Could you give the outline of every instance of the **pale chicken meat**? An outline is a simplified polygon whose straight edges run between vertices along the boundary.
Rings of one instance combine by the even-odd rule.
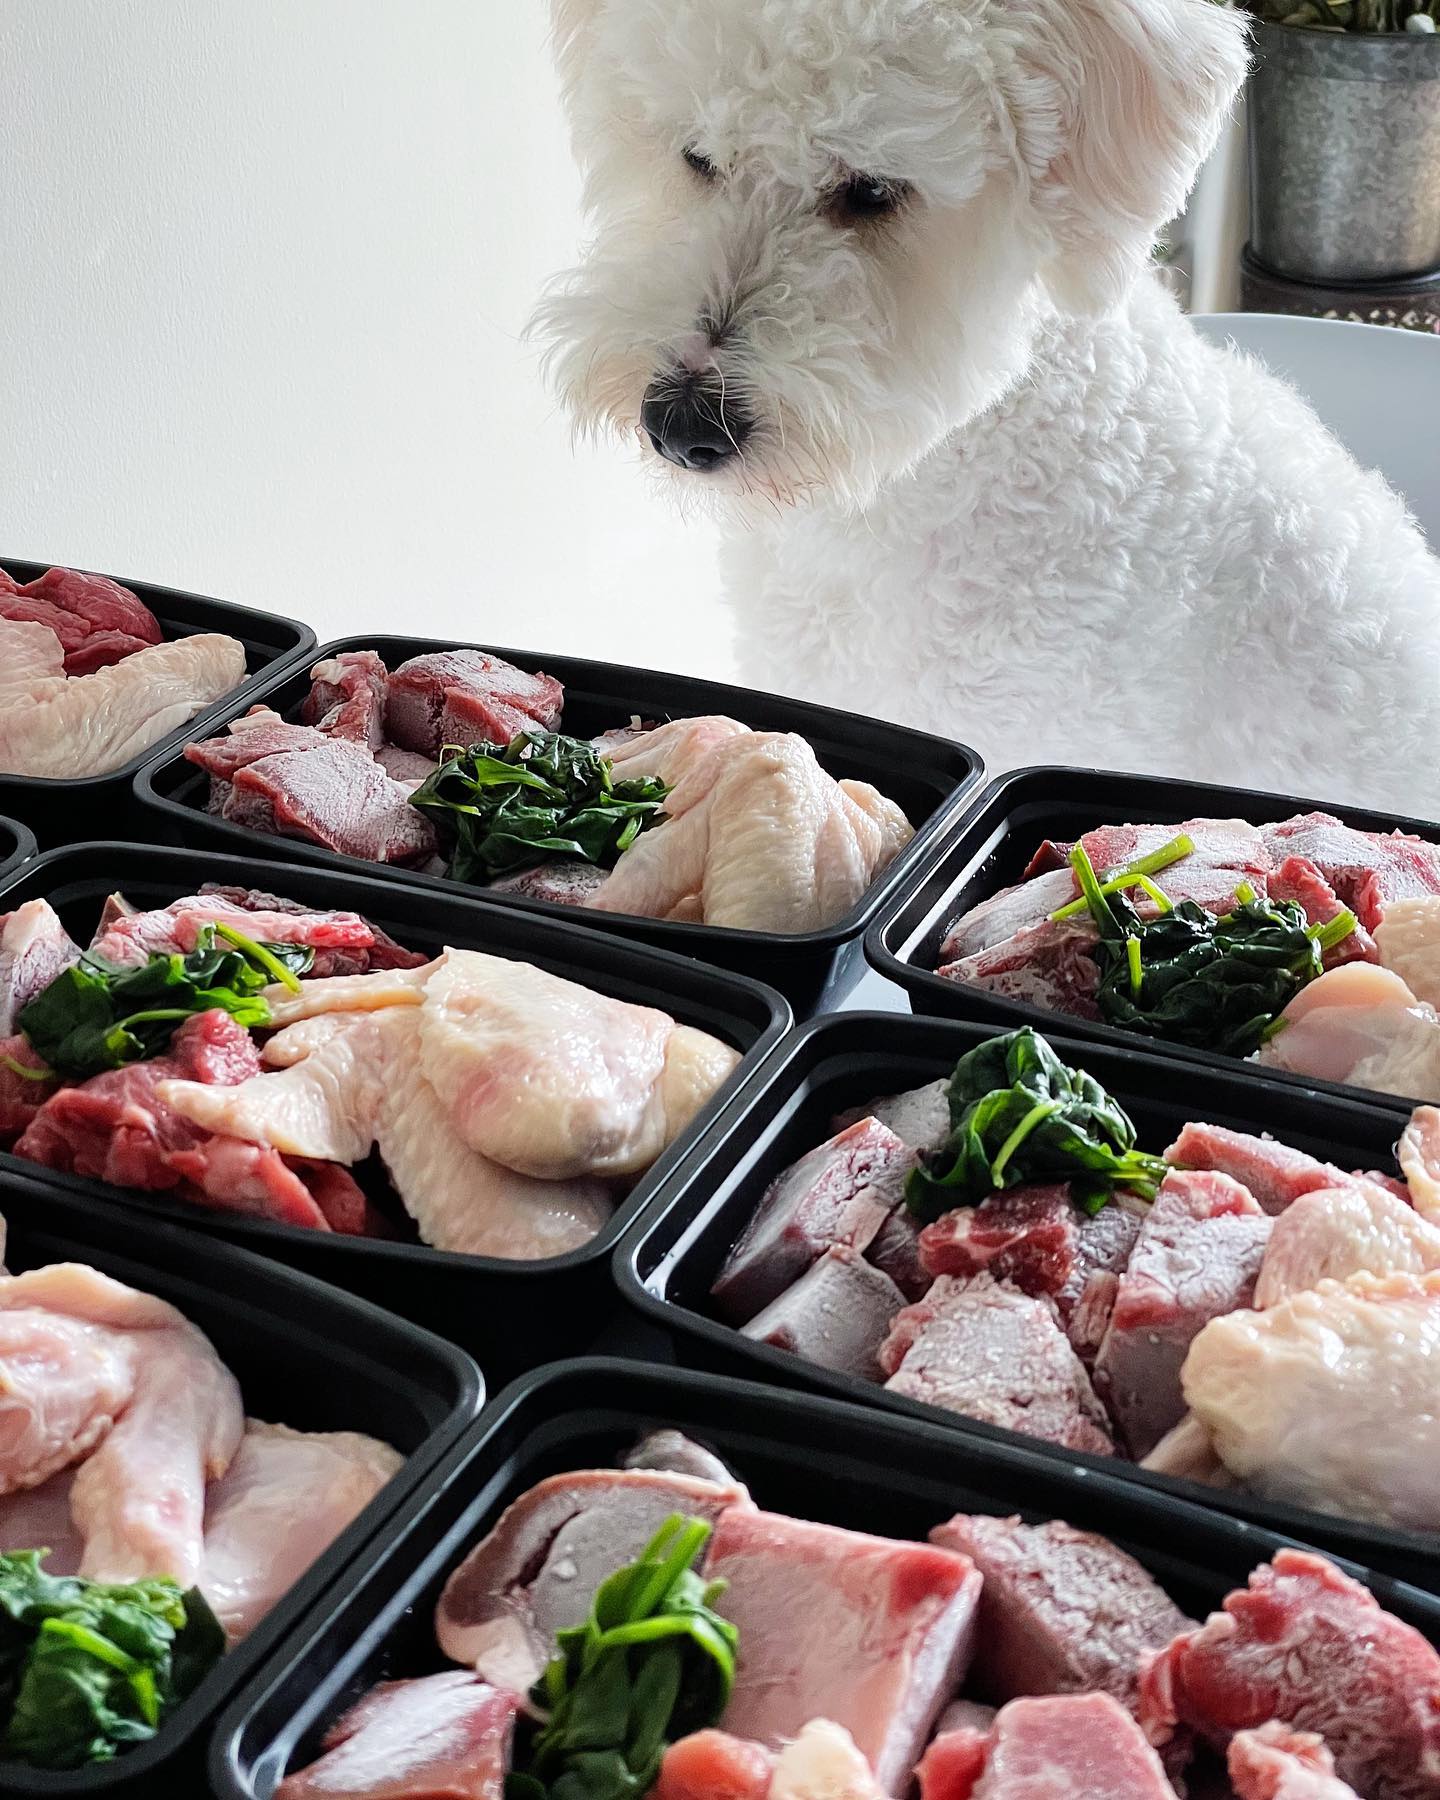
[[[824,928],[846,915],[914,834],[902,810],[866,783],[835,780],[820,766],[810,745],[798,735],[749,731],[727,718],[680,720],[617,746],[612,763],[619,778],[655,774],[673,786],[664,808],[667,821],[639,837],[589,904],[600,910],[697,920],[711,926],[793,933]]]
[[[1328,970],[1302,989],[1283,1011],[1284,1027],[1261,1047],[1260,1063],[1316,1078],[1419,1098],[1440,1100],[1440,1014],[1416,996],[1397,972],[1366,962],[1353,962]]]
[[[1425,895],[1391,900],[1374,934],[1377,948],[1384,966],[1399,976],[1419,1001],[1440,1010],[1440,896]]]
[[[275,983],[262,992],[269,1007],[272,1027],[279,1028],[321,1015],[378,1011],[395,1006],[418,1006],[423,1003],[426,985],[442,959],[413,968],[376,970],[362,975],[338,976],[302,981],[299,993]]]
[[[1419,1530],[1440,1530],[1440,1409],[1435,1403],[1436,1371],[1440,1366],[1440,1271],[1423,1274],[1357,1274],[1291,1295],[1262,1312],[1241,1311],[1210,1322],[1193,1343],[1181,1377],[1186,1400],[1224,1466],[1254,1493],[1373,1522]]]
[[[1378,1185],[1357,1185],[1303,1195],[1275,1219],[1255,1291],[1255,1305],[1261,1310],[1327,1279],[1342,1280],[1357,1272],[1422,1274],[1440,1268],[1440,1230],[1404,1201]]]
[[[106,1414],[92,1410],[86,1446],[69,1457],[86,1456],[70,1489],[71,1515],[84,1544],[80,1574],[108,1581],[129,1581],[152,1575],[170,1575],[183,1586],[193,1585],[200,1569],[205,1487],[226,1470],[239,1444],[243,1423],[238,1386],[203,1335],[168,1304],[129,1288],[82,1264],[56,1264],[0,1280],[0,1316],[38,1312],[92,1328],[89,1343],[120,1339],[130,1378],[128,1389],[116,1398],[113,1369],[100,1405],[111,1407],[109,1426],[96,1437],[93,1425]],[[65,1465],[52,1460],[47,1474]],[[44,1389],[34,1389],[43,1408]]]
[[[131,1337],[85,1319],[69,1317],[38,1305],[22,1305],[0,1298],[0,1495],[36,1487],[85,1456],[106,1434],[135,1389],[135,1345]]]
[[[227,1472],[207,1493],[201,1587],[231,1641],[244,1637],[299,1579],[401,1467],[401,1455],[382,1441],[353,1432],[299,1432],[284,1426],[247,1419],[244,1438]]]
[[[110,773],[238,686],[247,675],[244,646],[223,634],[203,633],[143,647],[119,662],[78,677],[66,677],[33,638],[37,631],[49,636],[59,654],[59,640],[45,627],[0,619],[0,771],[60,779]]]
[[[1397,1149],[1397,1157],[1417,1212],[1440,1227],[1440,1109],[1424,1105],[1415,1110],[1400,1139]]]

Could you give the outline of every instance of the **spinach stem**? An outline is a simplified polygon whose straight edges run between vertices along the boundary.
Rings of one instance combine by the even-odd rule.
[[[1130,981],[1133,995],[1138,999],[1142,993],[1143,977],[1142,954],[1140,940],[1132,936],[1127,939],[1126,949]]]
[[[290,992],[297,995],[302,991],[300,981],[266,946],[252,939],[229,924],[218,920],[214,922],[216,932],[234,947],[242,951]]]
[[[1358,927],[1358,919],[1351,909],[1345,908],[1328,922],[1307,927],[1306,933],[1322,952],[1333,948],[1354,933]]]
[[[44,1065],[37,1067],[23,1064],[7,1054],[0,1054],[0,1065],[21,1079],[37,1082],[45,1081],[53,1078],[56,1071]]]
[[[1158,905],[1163,901],[1162,910],[1170,910],[1168,898],[1145,879],[1165,870],[1194,851],[1194,842],[1187,834],[1180,834],[1155,850],[1131,862],[1108,876],[1097,890],[1105,895],[1139,884]],[[1082,883],[1082,896],[1049,914],[1051,921],[1059,922],[1085,911],[1090,905]],[[1080,852],[1094,876],[1093,864],[1078,841],[1070,856],[1071,867],[1078,871],[1075,851]]]
[[[990,1172],[993,1185],[997,1190],[1001,1188],[1004,1171],[1010,1159],[1019,1147],[1044,1120],[1061,1110],[1065,1103],[1064,1099],[1057,1098],[1037,1103],[1020,1121],[1005,1140],[990,1167]]]

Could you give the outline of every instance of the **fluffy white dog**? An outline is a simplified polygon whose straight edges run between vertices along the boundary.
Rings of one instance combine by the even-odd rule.
[[[726,571],[749,680],[968,739],[995,769],[1044,760],[1090,763],[1327,795],[1440,818],[1440,567],[1391,490],[1358,467],[1286,386],[1197,336],[1150,270],[1157,232],[1177,211],[1244,77],[1244,20],[1211,0],[554,0],[558,60],[598,235],[581,267],[560,278],[539,313],[559,390],[583,426],[639,435],[656,467],[727,513]]]

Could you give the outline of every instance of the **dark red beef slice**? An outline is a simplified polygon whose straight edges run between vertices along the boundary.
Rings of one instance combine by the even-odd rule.
[[[865,1251],[866,1259],[890,1278],[908,1303],[922,1299],[932,1284],[933,1278],[922,1262],[920,1252],[920,1225],[902,1199],[891,1211]]]
[[[971,908],[949,927],[939,953],[939,962],[948,963],[989,950],[1012,939],[1018,932],[1044,923],[1052,913],[1075,899],[1079,889],[1072,871],[1065,867],[1001,890]]]
[[[867,1117],[873,1117],[893,1131],[913,1150],[922,1151],[938,1148],[948,1136],[951,1128],[948,1078],[941,1078],[920,1088],[878,1098],[863,1106],[847,1110],[833,1119],[833,1126],[836,1131]]]
[[[1291,901],[1300,905],[1310,924],[1327,924],[1344,909],[1344,904],[1316,865],[1304,857],[1294,856],[1285,859],[1270,878],[1269,897],[1277,901]],[[1324,963],[1327,968],[1354,961],[1379,962],[1379,954],[1374,939],[1364,926],[1359,924],[1350,935],[1324,953]]]
[[[65,674],[78,678],[119,662],[141,650],[148,647],[146,641],[124,632],[112,631],[96,631],[90,633],[76,649],[67,653],[64,660]]]
[[[59,640],[67,661],[85,642],[90,635],[89,622],[45,599],[29,595],[23,590],[13,590],[0,594],[0,617],[10,621],[38,623],[53,631]]]
[[[788,1351],[818,1366],[877,1382],[882,1378],[877,1354],[894,1317],[904,1307],[905,1297],[889,1277],[854,1250],[842,1245],[827,1250],[797,1281],[741,1329],[744,1336]]]
[[[747,1322],[801,1276],[826,1250],[840,1243],[862,1252],[882,1228],[896,1200],[895,1187],[914,1162],[914,1155],[895,1134],[871,1118],[847,1128],[803,1157],[771,1184],[729,1255],[711,1291],[719,1313],[736,1324]]]
[[[1110,1694],[1133,1713],[1138,1705],[1141,1659],[1145,1652],[1161,1649],[1193,1624],[1140,1564],[1106,1538],[1058,1521],[1029,1526],[1020,1519],[961,1514],[930,1531],[931,1541],[968,1555],[984,1577],[974,1671],[985,1697],[999,1704],[1018,1696],[1098,1690]]]
[[[1181,1168],[1212,1170],[1229,1175],[1243,1184],[1268,1214],[1276,1215],[1304,1194],[1335,1186],[1378,1185],[1409,1201],[1408,1189],[1392,1177],[1377,1171],[1347,1172],[1278,1141],[1203,1122],[1189,1122],[1164,1155],[1167,1161]]]
[[[51,568],[44,574],[16,591],[27,598],[44,600],[86,622],[91,631],[114,631],[123,633],[146,644],[159,644],[163,635],[159,622],[134,593],[105,577],[63,568]]]
[[[432,758],[387,743],[381,745],[375,752],[377,760],[393,778],[408,785],[418,785],[430,777],[438,765]]]
[[[225,817],[268,829],[256,822],[268,814],[275,834],[303,838],[337,852],[383,863],[414,863],[434,853],[437,843],[433,825],[408,803],[408,790],[394,781],[363,747],[344,739],[324,738],[321,746],[271,755],[236,771]]]
[[[1076,1351],[1088,1368],[1092,1366],[1108,1326],[1121,1274],[1127,1266],[1149,1206],[1119,1194],[1096,1214],[1079,1216],[1077,1258],[1073,1277],[1055,1297],[1057,1312]]]
[[[919,1244],[921,1262],[932,1276],[947,1275],[966,1277],[987,1272],[999,1280],[1008,1280],[1030,1295],[1059,1295],[1076,1275],[1078,1251],[1078,1216],[1071,1202],[1068,1182],[1045,1186],[1027,1185],[989,1196],[977,1206],[957,1208],[922,1229]]]
[[[889,1375],[886,1389],[1000,1427],[1099,1455],[1114,1454],[1109,1430],[1087,1374],[1062,1331],[1051,1305],[983,1274],[968,1280],[940,1276],[924,1299],[900,1312],[881,1351],[881,1366]]]
[[[532,674],[474,648],[427,653],[405,662],[388,677],[385,733],[397,746],[436,757],[448,743],[464,746],[483,741],[506,744],[518,733],[533,729],[553,730],[559,723],[563,701],[563,686],[543,673]]]
[[[317,950],[316,961],[309,974],[310,979],[387,969],[419,967],[430,959],[424,954],[404,948],[373,922],[365,920],[374,941],[363,951]],[[248,911],[289,913],[307,915],[323,911],[263,890],[205,882],[199,890],[202,895],[214,895]]]
[[[1165,1179],[1118,1285],[1107,1331],[1094,1365],[1096,1382],[1132,1458],[1140,1461],[1185,1414],[1180,1373],[1193,1338],[1210,1320],[1251,1305],[1272,1222],[1245,1187],[1227,1176],[1206,1171],[1172,1171]]]
[[[1021,931],[1006,942],[978,954],[941,965],[939,976],[1043,1009],[1092,1020],[1100,1018],[1098,1003],[1099,971],[1092,954],[1098,935],[1089,920],[1076,919],[1059,922],[1046,921]]]
[[[1296,854],[1315,864],[1343,903],[1350,907],[1367,930],[1373,932],[1391,900],[1440,893],[1440,845],[1407,834],[1376,834],[1361,832],[1324,813],[1310,813],[1264,828],[1265,839],[1277,861]]]
[[[608,872],[592,864],[573,860],[547,863],[503,877],[487,885],[490,892],[508,893],[557,904],[582,907],[588,905],[606,881]]]
[[[184,757],[220,780],[230,780],[238,770],[265,757],[282,752],[320,748],[329,740],[312,726],[294,724],[265,708],[257,708],[243,718],[232,723],[227,733],[186,745]]]
[[[301,708],[301,721],[331,735],[365,744],[374,752],[384,743],[384,718],[387,689],[387,669],[378,654],[372,650],[345,652],[320,662],[311,669],[312,688]]]

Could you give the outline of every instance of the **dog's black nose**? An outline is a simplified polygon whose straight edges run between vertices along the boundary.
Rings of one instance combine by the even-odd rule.
[[[717,384],[694,379],[678,382],[671,380],[655,383],[646,393],[641,412],[641,424],[655,452],[678,466],[696,472],[708,472],[738,455],[751,427],[748,420],[725,398]]]

